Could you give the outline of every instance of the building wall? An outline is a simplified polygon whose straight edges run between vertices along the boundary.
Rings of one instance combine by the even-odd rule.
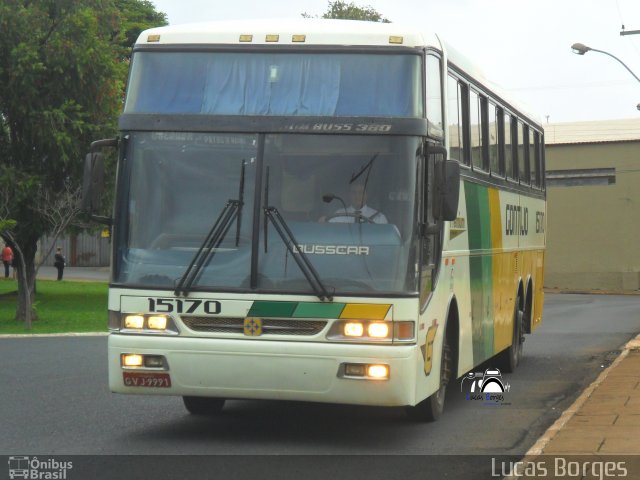
[[[555,145],[546,145],[546,171],[576,169],[615,168],[615,183],[608,185],[570,186],[548,186],[547,191],[547,245],[545,286],[552,288],[573,289],[636,290],[640,288],[640,141],[627,142]]]

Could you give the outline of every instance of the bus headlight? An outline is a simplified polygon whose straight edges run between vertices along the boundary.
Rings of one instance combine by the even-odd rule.
[[[382,322],[375,322],[373,323],[369,323],[367,330],[370,337],[375,338],[387,338],[389,335],[389,324]]]
[[[150,316],[147,320],[147,325],[149,329],[154,330],[163,330],[167,329],[168,319],[166,316]]]
[[[348,337],[362,337],[364,333],[364,326],[362,322],[348,322],[344,324],[344,335]]]
[[[128,313],[110,312],[110,331],[118,331],[122,333],[134,333],[163,334],[178,335],[179,331],[172,317],[168,315],[133,313]],[[120,321],[120,328],[113,328],[116,323],[114,317],[119,317]]]
[[[124,328],[129,329],[144,329],[144,316],[140,315],[126,315],[124,318]]]
[[[411,321],[383,321],[355,320],[338,320],[333,323],[327,334],[327,339],[335,341],[349,341],[389,343],[393,342],[406,343],[410,343],[415,342],[415,322]]]

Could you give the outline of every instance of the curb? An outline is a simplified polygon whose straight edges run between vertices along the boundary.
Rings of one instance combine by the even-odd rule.
[[[578,289],[565,289],[547,288],[543,288],[544,294],[558,294],[563,295],[563,294],[586,295],[611,295],[632,296],[636,296],[640,295],[640,290],[600,290]]]
[[[532,462],[537,457],[543,455],[544,449],[558,433],[579,410],[586,401],[593,393],[596,388],[602,383],[613,369],[626,358],[631,350],[635,350],[640,349],[640,335],[629,341],[622,347],[622,351],[612,364],[607,367],[580,395],[569,408],[566,409],[561,415],[544,433],[536,442],[525,454],[521,461],[525,464]],[[503,477],[503,480],[516,480],[523,477],[519,475],[515,475]]]
[[[61,337],[73,337],[96,336],[107,336],[110,334],[107,332],[84,332],[80,333],[65,333],[53,334],[55,333],[47,334],[4,334],[0,335],[0,339],[7,338],[38,338]]]

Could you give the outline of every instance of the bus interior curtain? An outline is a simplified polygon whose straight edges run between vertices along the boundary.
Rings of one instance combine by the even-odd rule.
[[[135,92],[129,92],[135,99],[130,113],[189,113],[215,115],[371,116],[403,117],[416,115],[413,82],[414,56],[360,55],[293,55],[173,53],[145,55],[135,60],[142,63],[139,70],[142,77]]]

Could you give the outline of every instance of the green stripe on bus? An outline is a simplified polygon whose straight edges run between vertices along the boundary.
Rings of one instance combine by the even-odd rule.
[[[288,318],[292,317],[293,313],[296,309],[299,302],[265,301],[255,301],[252,306],[248,314],[249,317],[283,317]]]
[[[345,307],[345,303],[308,303],[300,302],[292,315],[295,318],[340,318],[341,313]]]
[[[469,260],[470,272],[472,322],[472,340],[474,364],[478,364],[490,357],[493,353],[493,308],[492,259],[490,255],[476,254],[477,251],[486,251],[492,249],[489,197],[487,188],[471,182],[465,182],[465,198],[467,211],[469,247],[471,255]]]

